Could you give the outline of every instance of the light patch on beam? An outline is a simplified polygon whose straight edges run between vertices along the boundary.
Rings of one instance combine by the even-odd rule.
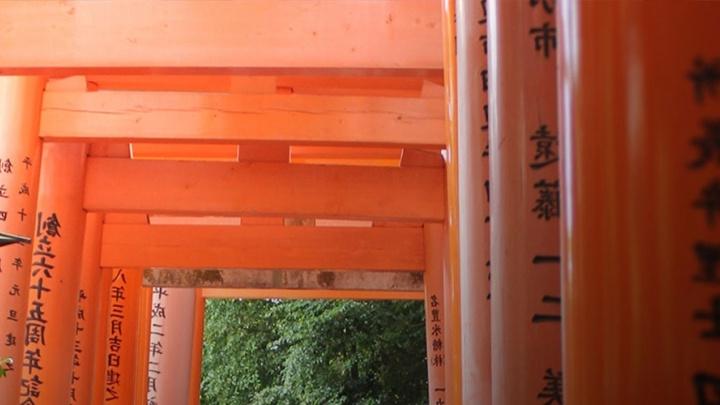
[[[176,144],[154,143],[130,143],[130,153],[131,159],[140,160],[171,160],[194,161],[213,161],[234,162],[238,161],[238,145],[212,144]]]
[[[233,226],[241,225],[241,217],[213,216],[181,216],[159,215],[149,215],[149,221],[150,225],[210,225]]]
[[[400,167],[402,152],[402,148],[355,147],[319,146],[290,146],[290,163],[301,164],[362,166]]]

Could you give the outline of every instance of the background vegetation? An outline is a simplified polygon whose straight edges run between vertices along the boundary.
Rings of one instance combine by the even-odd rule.
[[[425,338],[423,304],[417,301],[351,301],[209,300],[206,305],[205,337],[201,394],[202,404],[304,405],[309,404],[336,405],[427,404],[427,376],[425,358]]]

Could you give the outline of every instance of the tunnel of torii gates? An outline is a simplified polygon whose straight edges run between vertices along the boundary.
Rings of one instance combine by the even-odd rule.
[[[220,297],[412,299],[425,301],[430,404],[720,404],[720,33],[720,3],[553,0],[406,0],[46,1],[0,1],[0,254],[0,355],[6,375],[0,379],[1,404],[181,404],[198,403],[204,299]]]

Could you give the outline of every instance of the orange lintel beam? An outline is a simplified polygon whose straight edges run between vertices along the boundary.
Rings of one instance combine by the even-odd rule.
[[[365,300],[424,300],[424,292],[390,291],[369,291],[347,290],[300,290],[278,289],[226,289],[212,288],[210,289],[202,289],[203,298],[216,298],[220,299],[227,298],[258,299],[276,298],[277,299],[342,299]]]
[[[0,73],[87,73],[96,72],[119,73],[169,72],[176,73],[271,71],[278,68],[323,69],[437,70],[442,68],[439,2],[426,1],[382,0],[357,2],[341,0],[244,0],[164,1],[156,2],[109,0],[91,1],[74,0],[62,1],[39,0],[30,2],[3,1],[0,24],[4,28],[0,41]]]
[[[46,92],[43,101],[40,135],[47,140],[73,140],[77,141],[110,140],[121,142],[211,142],[215,143],[286,142],[297,144],[313,144],[408,145],[444,148],[444,132],[443,100],[439,99],[305,95],[261,94],[250,95],[209,93],[100,91],[96,92]]]
[[[138,267],[223,268],[365,270],[424,271],[424,249],[422,228],[342,228],[322,227],[244,226],[233,227],[223,226],[137,225],[113,225],[105,224],[103,232],[101,267]]]
[[[267,216],[321,218],[421,220],[429,223],[444,220],[444,171],[440,168],[395,168],[301,165],[265,163],[189,162],[89,158],[87,168],[84,208],[90,211],[239,216]]]

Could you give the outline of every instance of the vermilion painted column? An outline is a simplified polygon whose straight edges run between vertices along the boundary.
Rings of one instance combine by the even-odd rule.
[[[459,228],[461,312],[462,326],[462,401],[469,404],[491,404],[490,277],[490,246],[488,117],[487,93],[488,89],[487,48],[487,9],[486,0],[457,0],[458,116]]]
[[[561,312],[559,258],[559,204],[558,133],[556,99],[556,44],[554,0],[525,1],[489,0],[489,22],[490,170],[491,252],[493,273],[491,282],[492,372],[492,401],[494,405],[533,404],[556,404],[562,402],[561,337]]]
[[[150,345],[150,324],[152,305],[152,287],[142,287],[140,298],[138,313],[138,323],[137,340],[135,356],[135,389],[134,396],[136,404],[143,404],[147,402],[148,382],[149,351]]]
[[[107,336],[108,328],[105,326],[108,324],[110,300],[110,287],[112,283],[113,275],[113,270],[108,268],[101,268],[100,283],[98,290],[98,294],[99,298],[95,315],[95,329],[94,344],[95,348],[94,357],[94,372],[92,378],[92,404],[103,404],[105,395],[105,371],[107,360]]]
[[[95,213],[87,213],[85,232],[83,243],[82,261],[80,269],[80,288],[77,303],[75,337],[72,362],[73,366],[71,383],[70,404],[91,404],[93,375],[95,371],[95,339],[97,310],[102,293],[101,287],[100,250],[103,222],[103,214]]]
[[[44,145],[37,206],[37,215],[30,266],[31,275],[29,289],[22,361],[18,362],[22,369],[21,395],[20,402],[24,404],[55,404],[69,400],[72,375],[77,303],[79,289],[83,239],[86,213],[82,209],[86,153],[86,146],[82,144],[57,144],[49,143]]]
[[[135,397],[136,376],[136,357],[138,341],[138,322],[143,317],[138,310],[138,305],[143,292],[141,284],[142,274],[139,269],[113,269],[108,302],[108,320],[106,325],[105,362],[102,373],[105,377],[103,383],[104,391],[103,400],[105,404],[123,404],[132,403]]]
[[[188,405],[200,405],[200,395],[202,375],[203,344],[204,328],[205,298],[204,300],[201,289],[195,289],[195,301],[193,329],[192,358],[190,372],[190,380]]]
[[[560,44],[561,110],[563,157],[563,275],[565,399],[568,404],[720,404],[720,40],[720,2],[660,2],[656,3],[563,1],[561,5]]]
[[[41,143],[38,133],[41,100],[44,80],[30,77],[0,77],[0,235],[7,239],[15,235],[31,238],[33,234],[37,196]],[[21,373],[19,365],[23,356],[23,339],[32,247],[31,243],[0,246],[0,359],[11,358],[12,364],[0,364],[6,371],[6,377],[0,379],[0,398],[15,404],[19,397]]]
[[[153,289],[153,305],[151,319],[148,382],[148,404],[172,404],[183,405],[188,403],[190,377],[190,369],[192,365],[193,327],[194,319],[195,293],[193,289],[171,289],[157,287]]]
[[[447,397],[445,364],[446,354],[446,326],[445,317],[447,313],[444,297],[444,275],[446,244],[446,237],[444,227],[439,224],[425,224],[424,234],[425,248],[425,272],[424,276],[425,286],[425,309],[426,343],[428,376],[429,404],[434,405],[449,404]]]
[[[444,78],[446,109],[447,163],[447,237],[448,247],[445,267],[447,284],[445,288],[446,294],[446,340],[445,344],[446,354],[446,367],[447,399],[449,403],[456,403],[460,401],[462,389],[461,373],[461,336],[459,260],[459,236],[458,231],[459,213],[458,190],[457,96],[456,43],[455,14],[455,0],[442,0],[443,55],[444,65]]]

